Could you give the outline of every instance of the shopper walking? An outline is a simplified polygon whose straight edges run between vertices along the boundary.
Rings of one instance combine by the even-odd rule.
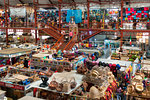
[[[71,31],[69,34],[70,40],[71,40],[73,36],[73,32]]]

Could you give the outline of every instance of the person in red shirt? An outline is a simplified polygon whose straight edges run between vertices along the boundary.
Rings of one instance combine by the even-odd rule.
[[[72,30],[69,34],[70,38],[71,41],[73,34]]]

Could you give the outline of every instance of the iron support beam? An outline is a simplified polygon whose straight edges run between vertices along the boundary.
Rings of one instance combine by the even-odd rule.
[[[124,4],[123,0],[121,0],[121,30],[123,27],[123,4]],[[122,51],[122,49],[123,41],[122,43],[123,37],[123,31],[120,31],[121,35],[120,42],[120,51]]]
[[[34,17],[35,25],[34,23],[35,31],[35,44],[37,44],[37,9],[35,0],[33,0],[34,8]]]
[[[90,16],[89,18],[90,12],[90,5],[89,0],[87,0],[87,23],[88,35],[89,35],[90,22]]]
[[[5,26],[6,38],[6,43],[8,46],[8,24],[7,19],[8,21],[7,10],[7,5],[5,0],[4,0],[4,4],[5,12]]]
[[[59,5],[59,29],[61,33],[61,5]]]

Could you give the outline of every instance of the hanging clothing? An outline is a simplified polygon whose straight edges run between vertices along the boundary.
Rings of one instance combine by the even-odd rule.
[[[75,23],[81,23],[82,21],[82,11],[80,10],[67,10],[67,14],[66,21],[67,22],[69,23],[71,19],[71,17],[74,17],[75,19]]]

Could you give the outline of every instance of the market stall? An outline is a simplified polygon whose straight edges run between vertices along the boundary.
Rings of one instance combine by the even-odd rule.
[[[86,58],[82,56],[76,57],[72,60],[70,62],[69,59],[65,58],[65,57],[59,60],[52,57],[52,54],[39,54],[41,53],[33,55],[31,63],[31,67],[41,67],[39,68],[44,67],[48,67],[49,68],[56,69],[57,66],[62,66],[62,64],[64,68],[72,67],[70,68],[73,69],[71,68],[76,69],[77,64],[79,63],[83,63],[84,59],[86,59]],[[56,70],[52,70],[54,71]]]
[[[5,59],[5,63],[2,64],[6,65],[12,65],[18,62],[20,62],[19,59],[19,57],[24,56],[31,53],[31,50],[24,49],[18,48],[10,48],[8,49],[0,50],[0,57],[2,58],[1,62],[3,60],[4,61]]]
[[[32,57],[31,62],[31,68],[36,68],[37,69],[42,67],[46,67],[51,66],[46,63],[44,62],[43,61],[42,59],[46,59],[48,57],[49,58],[51,54],[47,54],[39,53],[38,54],[34,54]]]
[[[38,78],[38,76],[35,76],[35,72],[34,74],[32,73],[28,73],[28,71],[24,72],[17,69],[11,66],[8,66],[6,70],[7,70],[7,74],[2,78],[1,77],[0,84],[1,89],[7,91],[6,94],[7,97],[10,97],[14,99],[17,99],[24,96],[25,95],[30,91],[32,82],[36,81]]]
[[[71,99],[95,99],[99,100],[100,99],[104,100],[108,99],[108,100],[112,98],[113,99],[112,95],[114,95],[117,85],[117,81],[115,79],[114,75],[110,71],[109,67],[105,67],[102,65],[97,65],[93,66],[93,68],[91,70],[87,71],[86,67],[81,65],[79,67],[78,65],[77,73],[83,74],[84,75],[83,79],[83,83],[81,87],[76,90],[76,91],[71,94]]]
[[[139,54],[141,50],[142,49],[138,47],[126,46],[122,46],[123,51],[122,54]],[[120,46],[116,51],[116,53],[118,53],[120,49]]]
[[[135,62],[138,63],[137,60],[137,59],[141,59],[142,55],[143,57],[143,52],[141,52],[141,48],[137,47],[125,46],[121,47],[123,48],[123,52],[119,52],[120,48],[117,49],[115,53],[112,53],[112,57],[110,58],[114,59],[118,59],[122,60]]]
[[[149,84],[150,81],[149,76],[145,75],[150,73],[143,73],[142,71],[140,72],[136,72],[135,76],[132,78],[131,82],[132,83],[128,85],[127,90],[127,94],[128,98],[143,99],[144,99],[148,100],[150,97],[150,82]]]
[[[37,81],[32,84],[31,87],[36,88],[39,90],[45,90],[45,93],[47,93],[47,97],[43,99],[50,98],[48,99],[53,98],[49,96],[53,94],[57,93],[55,94],[60,94],[64,96],[64,97],[62,97],[63,99],[66,95],[68,98],[69,94],[70,94],[76,90],[76,89],[82,85],[82,81],[83,75],[79,74],[78,75],[74,69],[73,71],[69,72],[64,72],[66,71],[59,73],[58,72],[53,74],[52,76],[48,78],[47,83],[48,85],[44,87],[45,86],[41,86],[41,84],[44,82],[41,80]],[[74,82],[77,83],[73,86],[75,87],[69,87],[71,86],[70,82]],[[63,88],[58,89],[60,83],[61,84],[63,85]],[[45,96],[42,96],[42,93],[41,96],[40,95],[38,96],[42,98],[43,97]],[[52,84],[55,82],[55,85]],[[57,98],[56,96],[55,99]],[[59,99],[59,96],[58,97]]]

